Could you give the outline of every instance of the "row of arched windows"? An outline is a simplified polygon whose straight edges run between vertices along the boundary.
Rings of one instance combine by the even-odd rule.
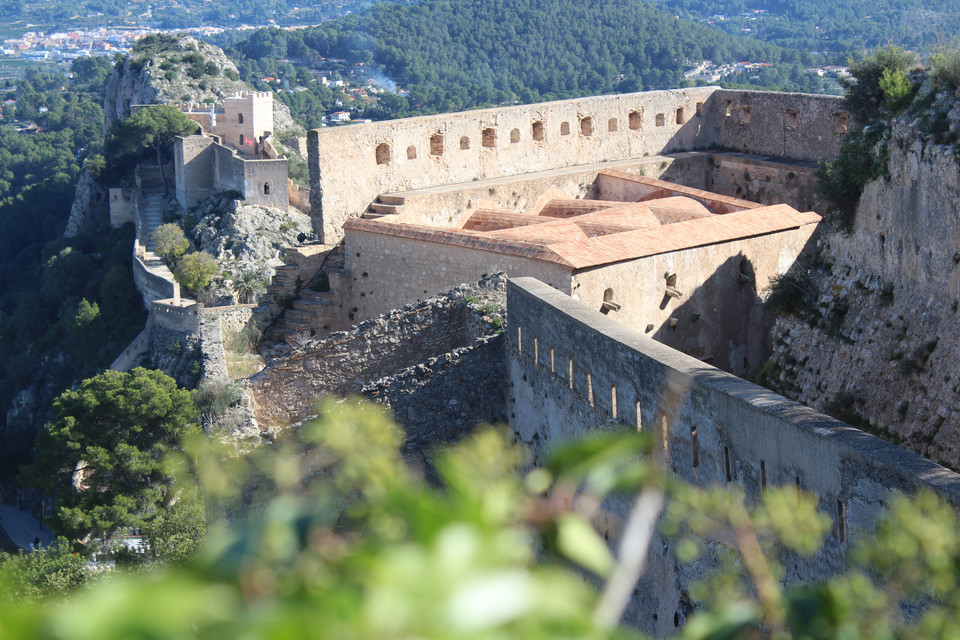
[[[496,148],[498,143],[497,130],[491,126],[481,130],[480,141],[481,148]],[[392,159],[392,149],[390,143],[381,143],[376,146],[375,156],[377,165],[389,164]],[[445,138],[443,134],[437,133],[430,137],[429,150],[431,156],[442,156],[445,151]],[[585,116],[578,119],[580,137],[589,137],[595,134],[594,117]],[[537,120],[532,123],[530,134],[533,141],[544,142],[546,138],[546,129],[543,121]],[[642,111],[638,110],[628,113],[627,124],[629,130],[639,132],[642,128]],[[688,119],[686,107],[678,107],[671,117],[676,125],[684,125]],[[514,127],[509,134],[509,144],[518,144],[522,137],[520,129]],[[620,129],[620,122],[616,117],[607,119],[607,132],[615,132]],[[564,136],[572,134],[570,121],[562,121],[559,127],[559,135]],[[654,120],[655,127],[666,127],[667,113],[657,113]],[[459,140],[459,150],[467,150],[471,148],[470,136],[462,136]],[[406,150],[406,159],[412,160],[417,158],[417,149],[415,145],[409,145]],[[702,115],[702,103],[696,103],[696,115]]]

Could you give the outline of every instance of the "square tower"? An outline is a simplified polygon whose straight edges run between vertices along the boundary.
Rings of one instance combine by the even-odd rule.
[[[260,142],[260,137],[273,132],[273,92],[242,92],[223,100],[223,113],[218,117],[214,132],[221,136],[224,144],[235,147],[243,153],[253,153],[255,143]]]

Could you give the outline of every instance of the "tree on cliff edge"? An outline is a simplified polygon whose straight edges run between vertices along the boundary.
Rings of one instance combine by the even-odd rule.
[[[86,543],[96,538],[108,538],[118,529],[127,526],[142,526],[174,500],[169,481],[161,467],[164,454],[179,443],[184,436],[195,429],[197,411],[188,391],[178,388],[174,380],[162,372],[138,367],[129,373],[108,371],[82,382],[77,390],[66,390],[53,403],[55,418],[38,436],[35,462],[22,470],[21,477],[26,484],[54,491],[53,525],[58,532]]]
[[[157,163],[160,169],[165,192],[170,192],[161,159],[162,150],[170,144],[178,136],[192,135],[199,132],[200,127],[175,107],[167,105],[154,105],[141,109],[122,121],[111,135],[112,146],[115,154],[130,161],[136,161],[141,159],[145,151],[152,149],[155,153]]]

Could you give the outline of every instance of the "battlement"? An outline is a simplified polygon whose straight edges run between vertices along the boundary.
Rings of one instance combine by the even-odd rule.
[[[308,143],[312,213],[318,233],[327,243],[339,240],[345,220],[359,215],[382,193],[439,186],[684,151],[721,148],[756,154],[807,161],[836,157],[849,121],[839,97],[750,91],[730,91],[709,87],[592,97],[413,118],[309,131]]]
[[[656,456],[675,474],[698,486],[723,485],[740,487],[751,500],[758,500],[766,486],[797,486],[818,496],[821,511],[835,523],[821,551],[813,557],[793,557],[783,563],[786,581],[808,581],[832,575],[843,568],[850,538],[872,529],[892,491],[909,494],[926,488],[956,506],[960,505],[960,476],[930,461],[647,338],[533,278],[515,278],[507,281],[508,324],[505,349],[507,403],[511,427],[538,454],[559,440],[606,425],[649,432]],[[703,577],[707,565],[678,563],[664,550],[671,542],[656,536],[627,618],[646,632],[659,636],[673,635],[675,615],[683,616],[683,592]],[[596,525],[614,541],[631,509],[626,501],[606,505]]]

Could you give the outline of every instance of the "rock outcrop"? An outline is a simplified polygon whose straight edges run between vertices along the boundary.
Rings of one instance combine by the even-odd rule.
[[[299,233],[309,234],[312,230],[310,217],[292,208],[287,212],[274,208],[256,205],[246,205],[229,194],[219,194],[212,197],[200,205],[193,215],[197,223],[186,231],[198,248],[211,254],[217,259],[222,274],[211,287],[213,294],[209,304],[236,304],[235,295],[228,280],[246,271],[252,271],[268,282],[278,266],[284,264],[284,248],[296,244]]]
[[[938,463],[960,470],[960,329],[960,153],[955,145],[960,136],[960,111],[953,92],[936,93],[928,83],[921,91],[913,108],[892,121],[887,144],[889,159],[885,176],[866,185],[857,210],[852,231],[825,234],[822,254],[825,264],[806,281],[808,307],[797,316],[780,317],[773,331],[774,356],[757,379],[792,398],[887,438]]]

